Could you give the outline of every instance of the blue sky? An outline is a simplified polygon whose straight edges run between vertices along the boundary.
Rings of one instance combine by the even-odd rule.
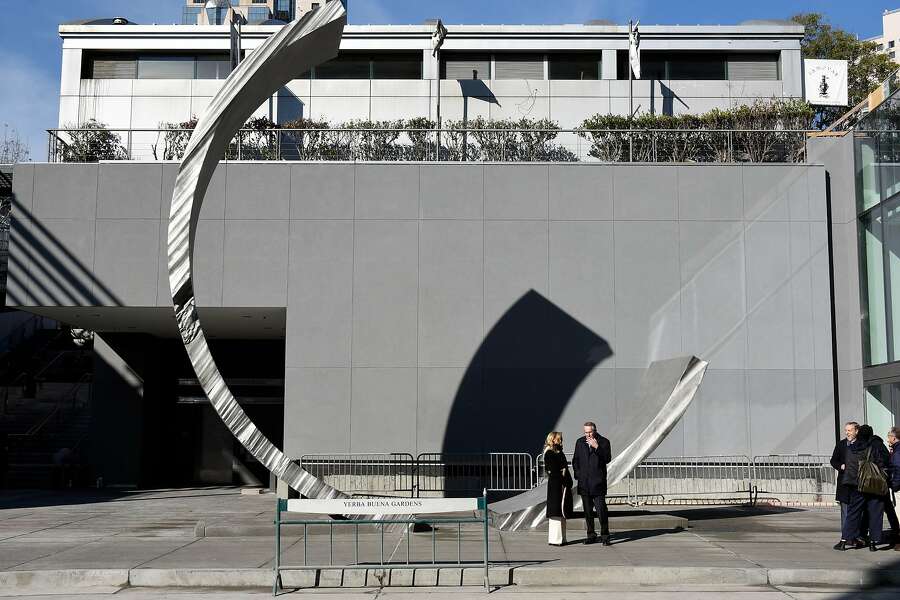
[[[732,24],[746,19],[785,18],[798,12],[822,12],[835,24],[863,37],[880,34],[883,10],[900,7],[900,0],[890,3],[865,0],[756,0],[751,2],[728,0],[363,0],[350,0],[350,22],[355,23],[418,23],[427,18],[440,17],[447,23],[577,23],[592,19],[609,19],[619,23],[635,17],[645,24]],[[30,143],[34,160],[45,160],[46,136],[42,131],[57,124],[60,44],[56,30],[59,22],[97,16],[123,16],[140,23],[180,23],[182,0],[0,0],[0,62],[3,66],[4,84],[0,90],[0,128],[5,123],[17,128]]]

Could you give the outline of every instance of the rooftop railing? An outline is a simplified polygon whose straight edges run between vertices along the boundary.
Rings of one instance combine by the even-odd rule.
[[[336,129],[243,129],[233,138],[223,160],[434,162],[625,162],[658,163],[801,163],[806,159],[806,139],[813,132],[802,130],[636,129]],[[168,161],[181,159],[192,133],[190,129],[91,129],[49,129],[49,162],[147,161]]]

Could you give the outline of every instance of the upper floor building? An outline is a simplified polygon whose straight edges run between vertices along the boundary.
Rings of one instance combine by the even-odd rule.
[[[182,25],[222,25],[228,23],[238,17],[240,22],[251,24],[261,24],[273,21],[288,22],[332,0],[185,0],[182,17]]]
[[[551,119],[565,129],[579,126],[585,118],[595,114],[628,114],[630,90],[635,111],[662,114],[701,113],[770,98],[799,98],[803,96],[801,51],[802,25],[766,21],[727,26],[642,26],[642,79],[629,84],[627,67],[628,27],[601,22],[576,25],[450,25],[442,50],[436,56],[431,45],[434,25],[349,25],[345,29],[338,57],[292,80],[256,112],[281,124],[301,117],[327,121],[335,126],[351,120],[378,121],[424,117],[444,122],[471,119]],[[61,128],[95,119],[114,129],[158,128],[162,123],[181,123],[201,114],[231,70],[229,25],[77,25],[59,27],[63,45],[59,121]],[[281,25],[245,25],[242,29],[242,51],[249,54]]]

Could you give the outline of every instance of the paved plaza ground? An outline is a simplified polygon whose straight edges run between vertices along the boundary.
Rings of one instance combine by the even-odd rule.
[[[614,518],[614,545],[548,547],[545,532],[490,532],[493,594],[512,598],[577,597],[615,589],[618,598],[723,597],[762,600],[770,598],[852,598],[860,584],[900,585],[900,552],[894,550],[837,552],[831,549],[838,536],[839,512],[831,510],[804,510],[733,507],[716,508],[683,506],[627,511],[636,524],[644,512],[687,518],[687,530],[653,529],[617,532]],[[165,591],[176,586],[195,587],[223,598],[231,597],[221,589],[249,586],[239,594],[264,593],[270,582],[274,548],[270,525],[274,515],[274,495],[242,495],[233,487],[110,493],[5,492],[0,498],[0,595],[76,592],[116,593],[135,598],[152,597],[192,598],[187,589]],[[343,584],[344,589],[315,591],[331,598],[367,598],[427,593],[430,598],[461,598],[482,594],[478,569],[463,573],[422,571],[413,582],[407,572],[376,581],[364,572],[351,575],[323,574],[321,584]],[[283,563],[302,564],[305,545],[312,563],[329,563],[328,526],[310,530],[306,538],[296,529],[285,534]],[[455,560],[457,549],[455,527],[435,533],[439,561]],[[431,561],[432,533],[413,533],[410,550],[412,561]],[[400,531],[384,534],[384,554],[398,560],[406,559],[406,541]],[[360,541],[360,560],[377,560],[381,551],[380,534],[364,531]],[[462,558],[480,559],[481,539],[477,528],[462,531]],[[333,558],[336,563],[353,561],[355,548],[351,536],[338,534]],[[462,581],[466,587],[373,589],[379,582],[392,585],[457,585]],[[867,598],[896,597],[900,590],[883,588],[863,592]],[[288,592],[307,584],[307,579],[286,576]],[[569,540],[578,541],[584,531],[573,530]],[[546,594],[548,585],[563,595]]]

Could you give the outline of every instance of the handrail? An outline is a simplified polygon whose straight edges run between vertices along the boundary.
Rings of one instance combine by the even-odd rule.
[[[466,127],[462,128],[276,128],[240,129],[229,144],[223,160],[325,161],[452,162],[578,162],[589,161],[612,162],[799,162],[805,154],[805,140],[818,132],[809,129],[623,128],[619,129]],[[184,154],[192,129],[80,129],[48,129],[51,139],[51,162],[87,162],[133,160],[177,160]],[[70,146],[61,140],[67,133],[74,139]],[[134,143],[141,133],[149,136]],[[122,142],[127,136],[127,148]]]
[[[32,314],[30,317],[15,327],[5,336],[0,341],[0,347],[4,347],[9,339],[18,334],[23,330],[37,322],[42,322],[47,318],[41,315]],[[41,328],[35,328],[36,331]]]
[[[895,82],[900,76],[900,68],[898,68],[885,79],[860,102],[843,115],[823,131],[824,134],[842,131],[844,126],[867,108],[866,115],[876,109],[895,93],[897,89],[891,89],[891,81]],[[854,124],[850,124],[846,129],[851,129]]]
[[[37,437],[51,420],[62,412],[64,402],[71,397],[71,400],[74,408],[76,395],[79,388],[87,381],[91,379],[91,373],[83,373],[70,389],[58,399],[53,409],[38,423],[34,425],[27,431],[21,434],[9,434],[10,439],[18,439],[20,443],[25,440]]]

